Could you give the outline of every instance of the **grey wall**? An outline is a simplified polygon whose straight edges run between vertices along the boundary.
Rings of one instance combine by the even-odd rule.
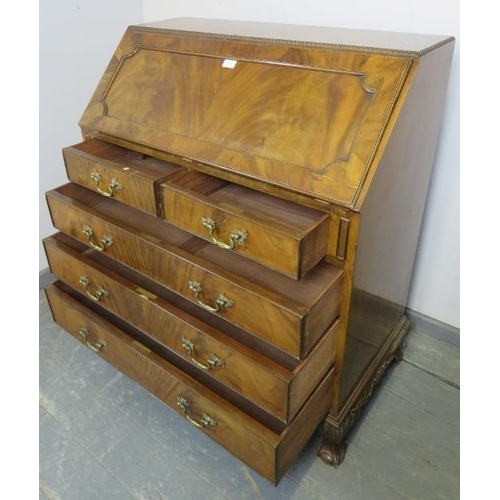
[[[81,135],[77,124],[127,25],[141,23],[143,19],[141,0],[83,0],[75,2],[64,0],[41,0],[39,6],[39,54],[39,163],[39,223],[40,239],[54,233],[44,196],[44,192],[67,181],[61,152],[62,148],[81,141]],[[39,255],[39,270],[47,268],[47,262],[40,242]]]

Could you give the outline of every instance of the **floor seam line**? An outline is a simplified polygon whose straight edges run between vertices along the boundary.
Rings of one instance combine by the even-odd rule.
[[[196,469],[192,467],[190,463],[183,460],[183,457],[177,454],[164,443],[156,438],[147,428],[142,426],[137,420],[127,413],[121,408],[111,399],[108,396],[97,389],[91,382],[87,381],[87,385],[95,392],[101,396],[135,424],[140,428],[157,443],[171,453],[190,470],[199,476],[204,481],[211,486],[218,492],[228,500],[231,498],[226,497],[222,491],[208,480],[205,476],[201,475]],[[135,381],[134,383],[142,390],[146,391],[152,397],[156,399],[168,409],[174,412],[174,410],[150,393]],[[128,378],[127,376],[117,370],[117,374]]]
[[[104,464],[83,444],[80,441],[69,429],[67,429],[63,422],[62,422],[46,408],[44,408],[47,412],[71,437],[78,445],[81,448],[94,460],[102,466],[112,477],[128,491],[132,499],[140,500],[129,488],[129,487],[124,483]]]
[[[403,358],[403,361],[416,368],[438,379],[456,389],[460,391],[460,385],[453,381],[433,371],[428,369],[421,365],[416,362]]]
[[[141,500],[141,497],[135,495],[133,491],[115,475],[111,469],[110,469],[93,453],[70,431],[65,427],[66,426],[46,408],[47,413],[49,413],[53,419],[54,418],[65,431],[69,433],[72,439],[109,473],[128,491],[134,500]],[[227,500],[231,500],[229,496],[228,498],[219,488],[214,485],[203,476],[201,475],[187,463],[182,460],[181,461],[184,465],[195,473],[204,481],[211,486]],[[141,428],[159,444],[165,448],[178,458],[180,458],[177,454],[168,448],[163,443],[159,441],[145,429],[141,426],[131,417],[125,413],[118,407],[117,408]],[[111,403],[114,404],[109,398],[105,398]],[[96,388],[89,384],[95,392]]]

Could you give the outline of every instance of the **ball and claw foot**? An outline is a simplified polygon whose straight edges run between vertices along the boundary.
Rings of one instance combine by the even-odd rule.
[[[344,443],[334,443],[327,439],[323,439],[322,443],[318,450],[317,454],[325,463],[333,466],[336,468],[341,464],[345,457],[346,451],[346,447]]]

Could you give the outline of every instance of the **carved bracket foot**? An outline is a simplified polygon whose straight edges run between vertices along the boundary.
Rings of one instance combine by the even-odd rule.
[[[367,403],[390,365],[393,361],[400,362],[403,358],[403,353],[405,345],[404,339],[410,328],[410,324],[407,318],[403,315],[391,335],[386,344],[367,372],[367,376],[360,383],[338,414],[329,413],[319,428],[324,440],[318,450],[318,456],[326,463],[338,467],[344,459],[346,451],[344,441],[348,433],[360,416],[364,407]]]
[[[334,466],[336,468],[342,463],[345,457],[346,451],[346,446],[343,442],[341,443],[335,443],[331,440],[324,438],[319,448],[317,453],[320,458],[327,464]]]

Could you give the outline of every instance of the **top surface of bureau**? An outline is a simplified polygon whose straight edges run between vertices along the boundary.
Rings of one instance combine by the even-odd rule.
[[[355,206],[364,184],[371,178],[372,166],[389,124],[419,51],[377,49],[328,43],[303,43],[299,41],[240,36],[222,36],[201,30],[195,21],[191,30],[188,23],[141,26],[129,27],[80,121],[80,126],[94,134],[113,137],[156,151],[177,155],[222,171],[229,172],[349,207]],[[418,40],[428,48],[446,41],[444,37],[424,37]]]

